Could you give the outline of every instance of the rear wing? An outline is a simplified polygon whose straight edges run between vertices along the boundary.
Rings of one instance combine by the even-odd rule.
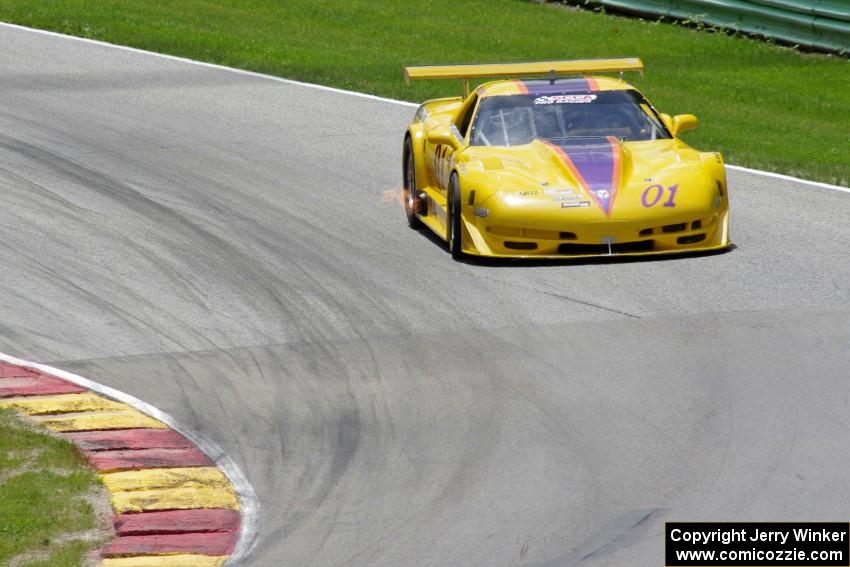
[[[473,78],[524,77],[544,76],[553,80],[557,76],[607,72],[643,71],[643,63],[638,57],[627,58],[588,59],[496,64],[476,64],[417,66],[405,66],[404,71],[405,83],[409,84],[411,80],[460,78],[464,79],[465,95],[469,94],[469,80]]]

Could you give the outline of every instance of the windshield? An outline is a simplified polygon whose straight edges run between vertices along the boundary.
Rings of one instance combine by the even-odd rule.
[[[647,102],[638,92],[629,90],[618,90],[590,93],[572,93],[566,94],[491,96],[482,99],[472,125],[469,143],[474,146],[509,146],[526,144],[536,139],[602,137],[615,136],[624,141],[636,141],[669,138],[669,134]]]

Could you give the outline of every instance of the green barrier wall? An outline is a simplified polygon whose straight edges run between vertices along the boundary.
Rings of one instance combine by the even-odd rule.
[[[850,52],[850,0],[624,0],[592,0],[591,3],[642,14],[700,21],[705,24],[755,33],[798,45],[840,52]],[[571,1],[576,4],[585,4],[581,1]]]

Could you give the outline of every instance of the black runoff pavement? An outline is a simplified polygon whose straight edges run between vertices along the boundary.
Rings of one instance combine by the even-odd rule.
[[[850,390],[850,263],[846,262],[850,195],[744,173],[730,172],[733,252],[665,260],[539,264],[452,262],[445,248],[406,226],[398,196],[402,133],[413,108],[14,29],[0,27],[0,184],[0,350],[81,373],[147,401],[219,443],[243,469],[263,504],[260,542],[247,564],[260,566],[531,565],[660,565],[664,520],[843,520],[850,511],[847,400]]]

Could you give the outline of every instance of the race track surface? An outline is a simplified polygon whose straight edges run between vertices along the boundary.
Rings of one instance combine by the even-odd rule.
[[[661,566],[664,520],[846,520],[850,514],[850,195],[742,173],[730,173],[733,252],[665,260],[567,263],[456,263],[436,241],[407,227],[395,196],[400,183],[400,142],[411,108],[2,27],[0,38],[0,350],[74,371],[148,401],[220,444],[241,467],[261,498],[262,522],[259,544],[247,564],[259,566]]]

